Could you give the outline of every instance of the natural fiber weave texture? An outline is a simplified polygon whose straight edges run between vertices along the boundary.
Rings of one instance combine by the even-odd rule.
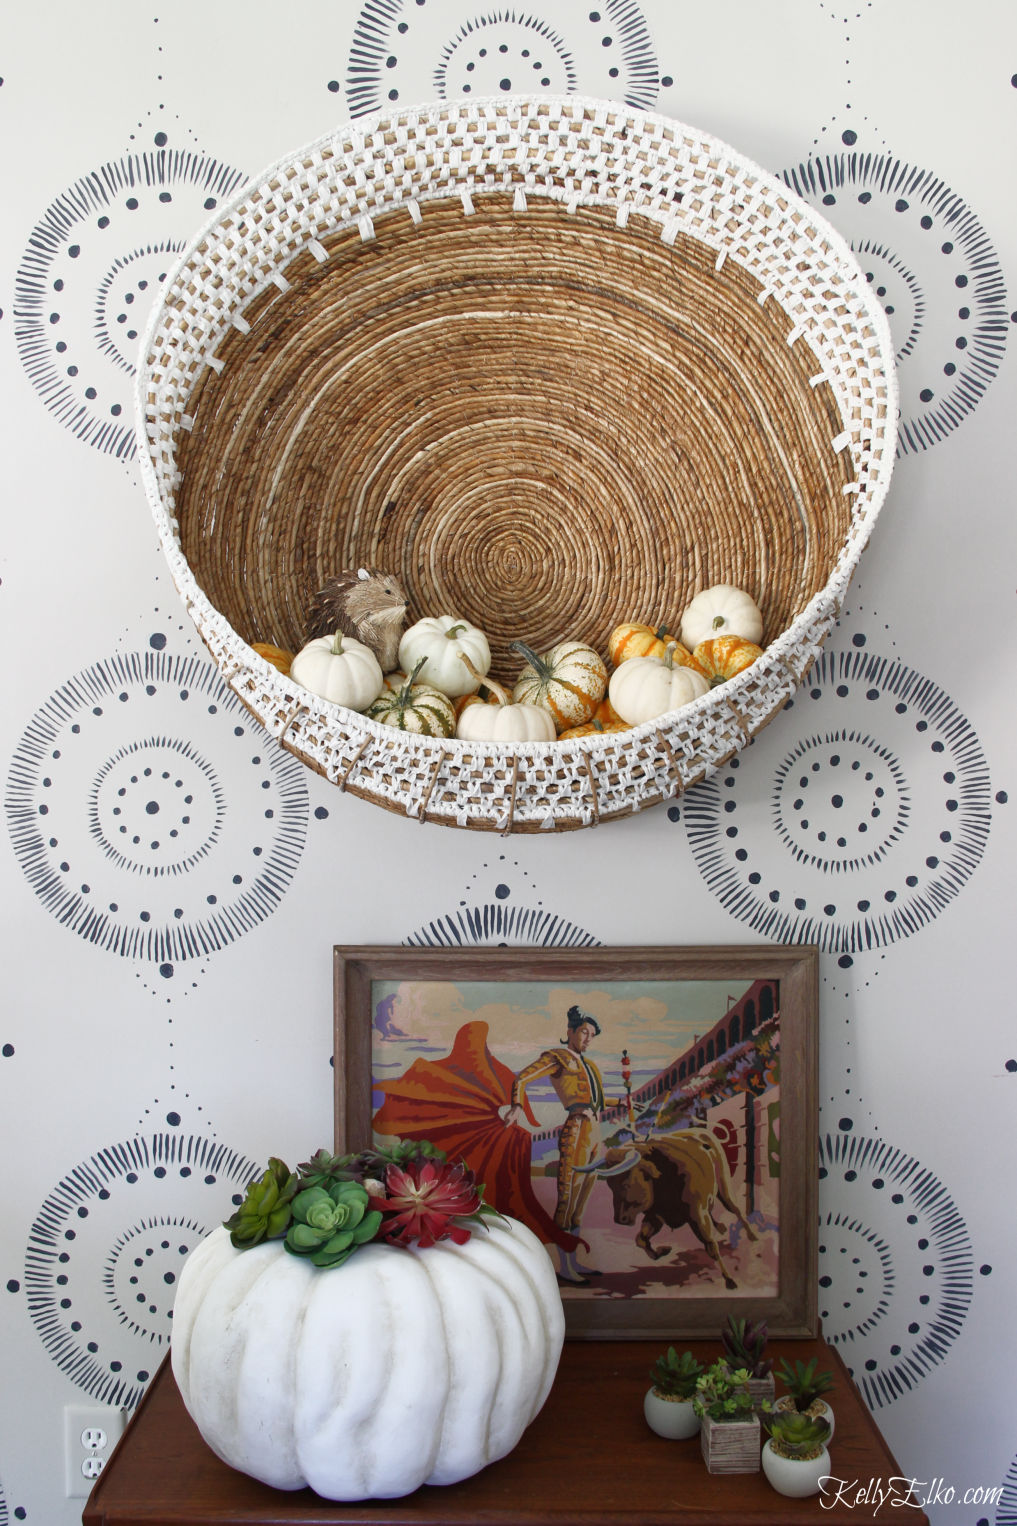
[[[275,167],[223,210],[183,257],[153,316],[143,349],[138,395],[143,473],[174,578],[223,675],[271,734],[340,786],[412,817],[503,831],[584,826],[671,797],[736,751],[785,703],[820,650],[886,490],[893,461],[896,400],[888,326],[847,246],[784,187],[706,135],[665,119],[574,98],[444,104],[349,128]],[[410,617],[456,612],[489,633],[496,675],[511,682],[521,663],[507,648],[518,637],[540,650],[570,636],[605,650],[612,626],[633,619],[675,626],[694,592],[717,581],[743,586],[763,608],[767,653],[745,674],[688,707],[632,731],[551,744],[485,746],[404,736],[301,690],[249,650],[255,640],[298,648],[312,592],[343,566],[388,568],[411,593]]]

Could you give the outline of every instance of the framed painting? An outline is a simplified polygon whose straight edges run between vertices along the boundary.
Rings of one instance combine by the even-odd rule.
[[[535,949],[339,947],[334,950],[335,1140],[337,1152],[424,1138],[471,1168],[493,1206],[528,1225],[545,1243],[558,1275],[570,1337],[663,1339],[715,1337],[729,1314],[766,1320],[773,1335],[813,1337],[817,1327],[817,1108],[818,953],[813,947]]]

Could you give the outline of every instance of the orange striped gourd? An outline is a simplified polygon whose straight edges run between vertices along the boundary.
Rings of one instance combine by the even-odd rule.
[[[710,681],[711,687],[715,687],[738,675],[759,658],[764,650],[756,644],[741,637],[730,635],[711,638],[699,643],[692,655]]]
[[[669,639],[676,639],[669,634],[666,624],[655,628],[648,624],[632,622],[619,625],[611,633],[608,640],[608,656],[614,667],[633,657],[651,655],[663,657]]]
[[[558,732],[588,721],[604,697],[607,685],[607,669],[599,654],[585,642],[569,641],[560,642],[544,655],[539,655],[520,640],[511,644],[524,657],[526,664],[513,689],[513,699],[518,703],[530,703],[548,711]]]
[[[269,643],[252,643],[252,650],[285,675],[289,674],[294,654],[290,651]]]

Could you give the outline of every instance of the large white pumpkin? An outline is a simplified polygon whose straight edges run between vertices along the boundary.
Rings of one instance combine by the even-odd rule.
[[[549,1394],[563,1344],[565,1315],[548,1252],[529,1229],[513,1219],[490,1220],[460,1246],[448,1239],[425,1249],[368,1243],[339,1268],[317,1268],[275,1240],[238,1252],[224,1227],[216,1229],[186,1258],[173,1311],[172,1368],[185,1405],[206,1442],[226,1463],[276,1488],[294,1490],[308,1485],[325,1499],[350,1500],[403,1496],[423,1484],[449,1484],[469,1476],[513,1449]]]

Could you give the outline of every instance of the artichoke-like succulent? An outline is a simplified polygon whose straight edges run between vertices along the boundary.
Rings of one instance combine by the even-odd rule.
[[[232,1244],[238,1249],[248,1249],[267,1239],[278,1239],[285,1233],[291,1219],[291,1204],[298,1187],[298,1179],[280,1158],[270,1157],[268,1168],[260,1178],[250,1184],[238,1209],[223,1225],[229,1230]]]
[[[818,1457],[830,1434],[830,1425],[826,1420],[812,1418],[796,1411],[783,1411],[768,1418],[765,1422],[776,1451],[784,1456],[801,1459],[809,1459]]]
[[[339,1266],[360,1246],[375,1238],[381,1224],[381,1213],[369,1207],[367,1190],[356,1181],[337,1181],[327,1187],[314,1185],[298,1193],[292,1204],[292,1221],[286,1235],[285,1246],[292,1254],[308,1256],[314,1265],[321,1267]]]
[[[327,1187],[337,1180],[354,1180],[358,1174],[354,1169],[355,1156],[351,1154],[336,1155],[323,1148],[317,1151],[311,1159],[298,1165],[300,1190],[313,1186]]]
[[[425,1248],[446,1237],[461,1245],[470,1238],[470,1225],[481,1222],[485,1212],[494,1212],[483,1203],[483,1192],[465,1163],[448,1164],[444,1159],[425,1158],[421,1160],[407,1160],[404,1165],[389,1162],[384,1176],[385,1196],[370,1200],[385,1216],[381,1232],[385,1240],[403,1244],[416,1240]]]

